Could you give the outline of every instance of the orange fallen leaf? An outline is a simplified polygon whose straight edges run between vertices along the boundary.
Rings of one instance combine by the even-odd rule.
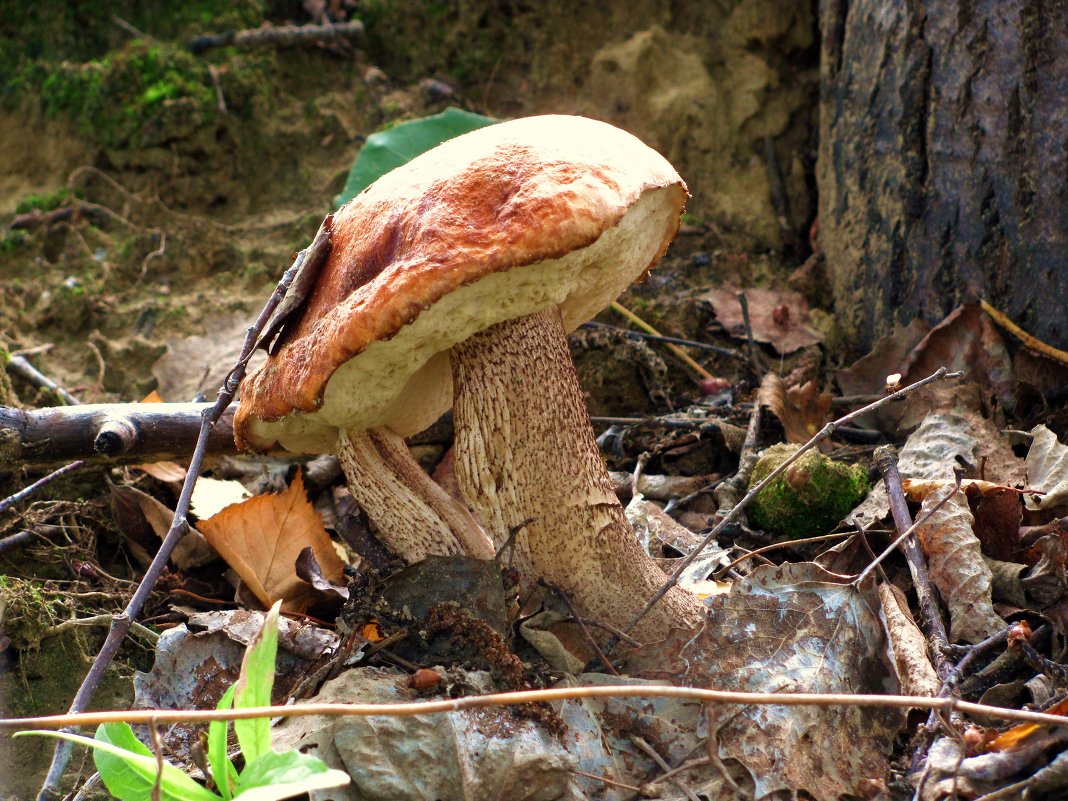
[[[1031,489],[1021,489],[979,479],[961,479],[960,488],[970,497],[976,495],[985,496],[1007,491],[1023,495],[1045,495],[1042,491]],[[929,495],[937,490],[956,485],[955,480],[945,479],[914,479],[904,478],[902,482],[902,489],[909,500],[916,502],[921,502]]]
[[[1035,731],[1043,728],[1043,724],[1025,723],[1013,727],[1001,733],[987,744],[987,749],[994,752],[1008,750],[1020,744]],[[1068,715],[1068,698],[1043,711],[1048,714],[1061,715]],[[1068,723],[1068,717],[1065,722]]]
[[[313,588],[297,576],[295,568],[297,557],[304,548],[311,547],[325,578],[335,583],[343,583],[343,564],[335,551],[318,514],[307,500],[300,473],[286,491],[279,493],[256,496],[228,507],[197,525],[206,538],[266,608],[281,599],[283,611],[304,611],[315,597]]]

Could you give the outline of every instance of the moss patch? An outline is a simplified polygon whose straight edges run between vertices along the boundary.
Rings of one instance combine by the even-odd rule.
[[[805,453],[781,475],[770,483],[753,501],[750,507],[750,518],[755,525],[769,532],[794,539],[825,534],[834,528],[869,492],[871,486],[863,467],[834,461],[813,449]],[[767,449],[754,468],[750,482],[751,489],[798,450],[798,446],[781,444]]]

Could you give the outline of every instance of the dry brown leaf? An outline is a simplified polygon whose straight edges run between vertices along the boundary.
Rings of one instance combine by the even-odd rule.
[[[822,336],[809,327],[809,307],[801,294],[793,291],[748,288],[743,290],[746,297],[751,328],[755,340],[771,344],[779,353],[787,354],[822,341]],[[710,302],[719,322],[733,336],[741,338],[745,336],[744,322],[737,288],[722,287],[700,294],[698,298]]]
[[[949,500],[916,528],[916,535],[927,560],[930,579],[939,592],[948,609],[951,623],[949,636],[951,641],[976,643],[1006,627],[1007,623],[994,612],[991,593],[992,581],[991,572],[982,557],[980,543],[973,530],[974,519],[964,493],[948,488],[931,494],[923,501],[917,520],[924,518],[946,495],[951,493]]]
[[[148,554],[155,553],[161,541],[166,537],[174,518],[174,511],[152,496],[131,486],[114,486],[112,490],[112,510],[117,522],[133,548],[136,557],[150,559]],[[178,543],[171,556],[171,562],[182,571],[207,564],[218,557],[198,529],[191,527]]]
[[[295,564],[302,549],[311,547],[324,577],[335,583],[341,583],[343,565],[336,553],[319,516],[307,499],[300,473],[287,490],[280,493],[257,496],[227,507],[209,519],[200,521],[199,529],[265,608],[282,599],[284,611],[304,611],[314,598],[314,589],[297,577]]]
[[[828,422],[832,398],[830,393],[821,393],[816,382],[810,381],[799,387],[786,388],[781,378],[777,374],[767,373],[759,390],[757,400],[762,406],[766,406],[779,420],[783,427],[787,443],[803,444],[812,438]]]
[[[710,598],[710,622],[700,633],[673,631],[666,641],[639,648],[627,655],[627,675],[699,687],[760,692],[885,693],[895,682],[886,660],[882,623],[879,618],[880,601],[870,581],[860,590],[812,563],[761,566],[736,583],[729,594]],[[863,782],[888,775],[887,757],[902,718],[898,711],[830,706],[822,707],[708,706],[708,726],[719,746],[719,758],[738,760],[752,775],[758,799],[783,791],[808,794],[819,801],[837,801],[842,795],[860,795]]]

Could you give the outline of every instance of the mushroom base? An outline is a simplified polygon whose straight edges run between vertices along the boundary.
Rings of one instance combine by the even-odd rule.
[[[495,554],[492,542],[472,514],[458,501],[450,496],[425,473],[398,434],[384,428],[339,433],[338,457],[352,495],[377,528],[380,541],[392,552],[410,564],[430,555],[464,554],[484,559],[492,559]]]
[[[639,544],[616,497],[593,433],[567,343],[560,311],[556,307],[487,328],[450,350],[454,385],[455,469],[461,492],[499,545],[515,527],[528,520],[516,540],[536,574],[523,577],[530,584],[540,576],[566,594],[580,615],[618,627],[628,626],[667,578]],[[693,595],[675,587],[640,622],[631,634],[647,642],[662,639],[671,627],[694,627],[703,620],[702,606]]]

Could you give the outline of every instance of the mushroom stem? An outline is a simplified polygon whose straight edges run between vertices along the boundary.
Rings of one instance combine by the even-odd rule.
[[[518,536],[536,574],[564,590],[580,614],[618,627],[628,625],[667,578],[638,542],[617,499],[594,436],[569,350],[559,308],[554,308],[494,325],[451,349],[454,388],[455,468],[460,491],[498,542],[506,538],[512,528],[533,517]],[[694,627],[702,621],[702,606],[692,594],[676,587],[643,619],[633,634],[644,641],[661,640],[671,627]]]
[[[430,555],[465,554],[484,559],[492,559],[495,554],[492,542],[472,514],[458,501],[447,494],[420,466],[401,437],[390,429],[380,428],[363,431],[342,431],[339,436],[338,457],[353,497],[375,525],[381,542],[395,554],[411,564]]]

